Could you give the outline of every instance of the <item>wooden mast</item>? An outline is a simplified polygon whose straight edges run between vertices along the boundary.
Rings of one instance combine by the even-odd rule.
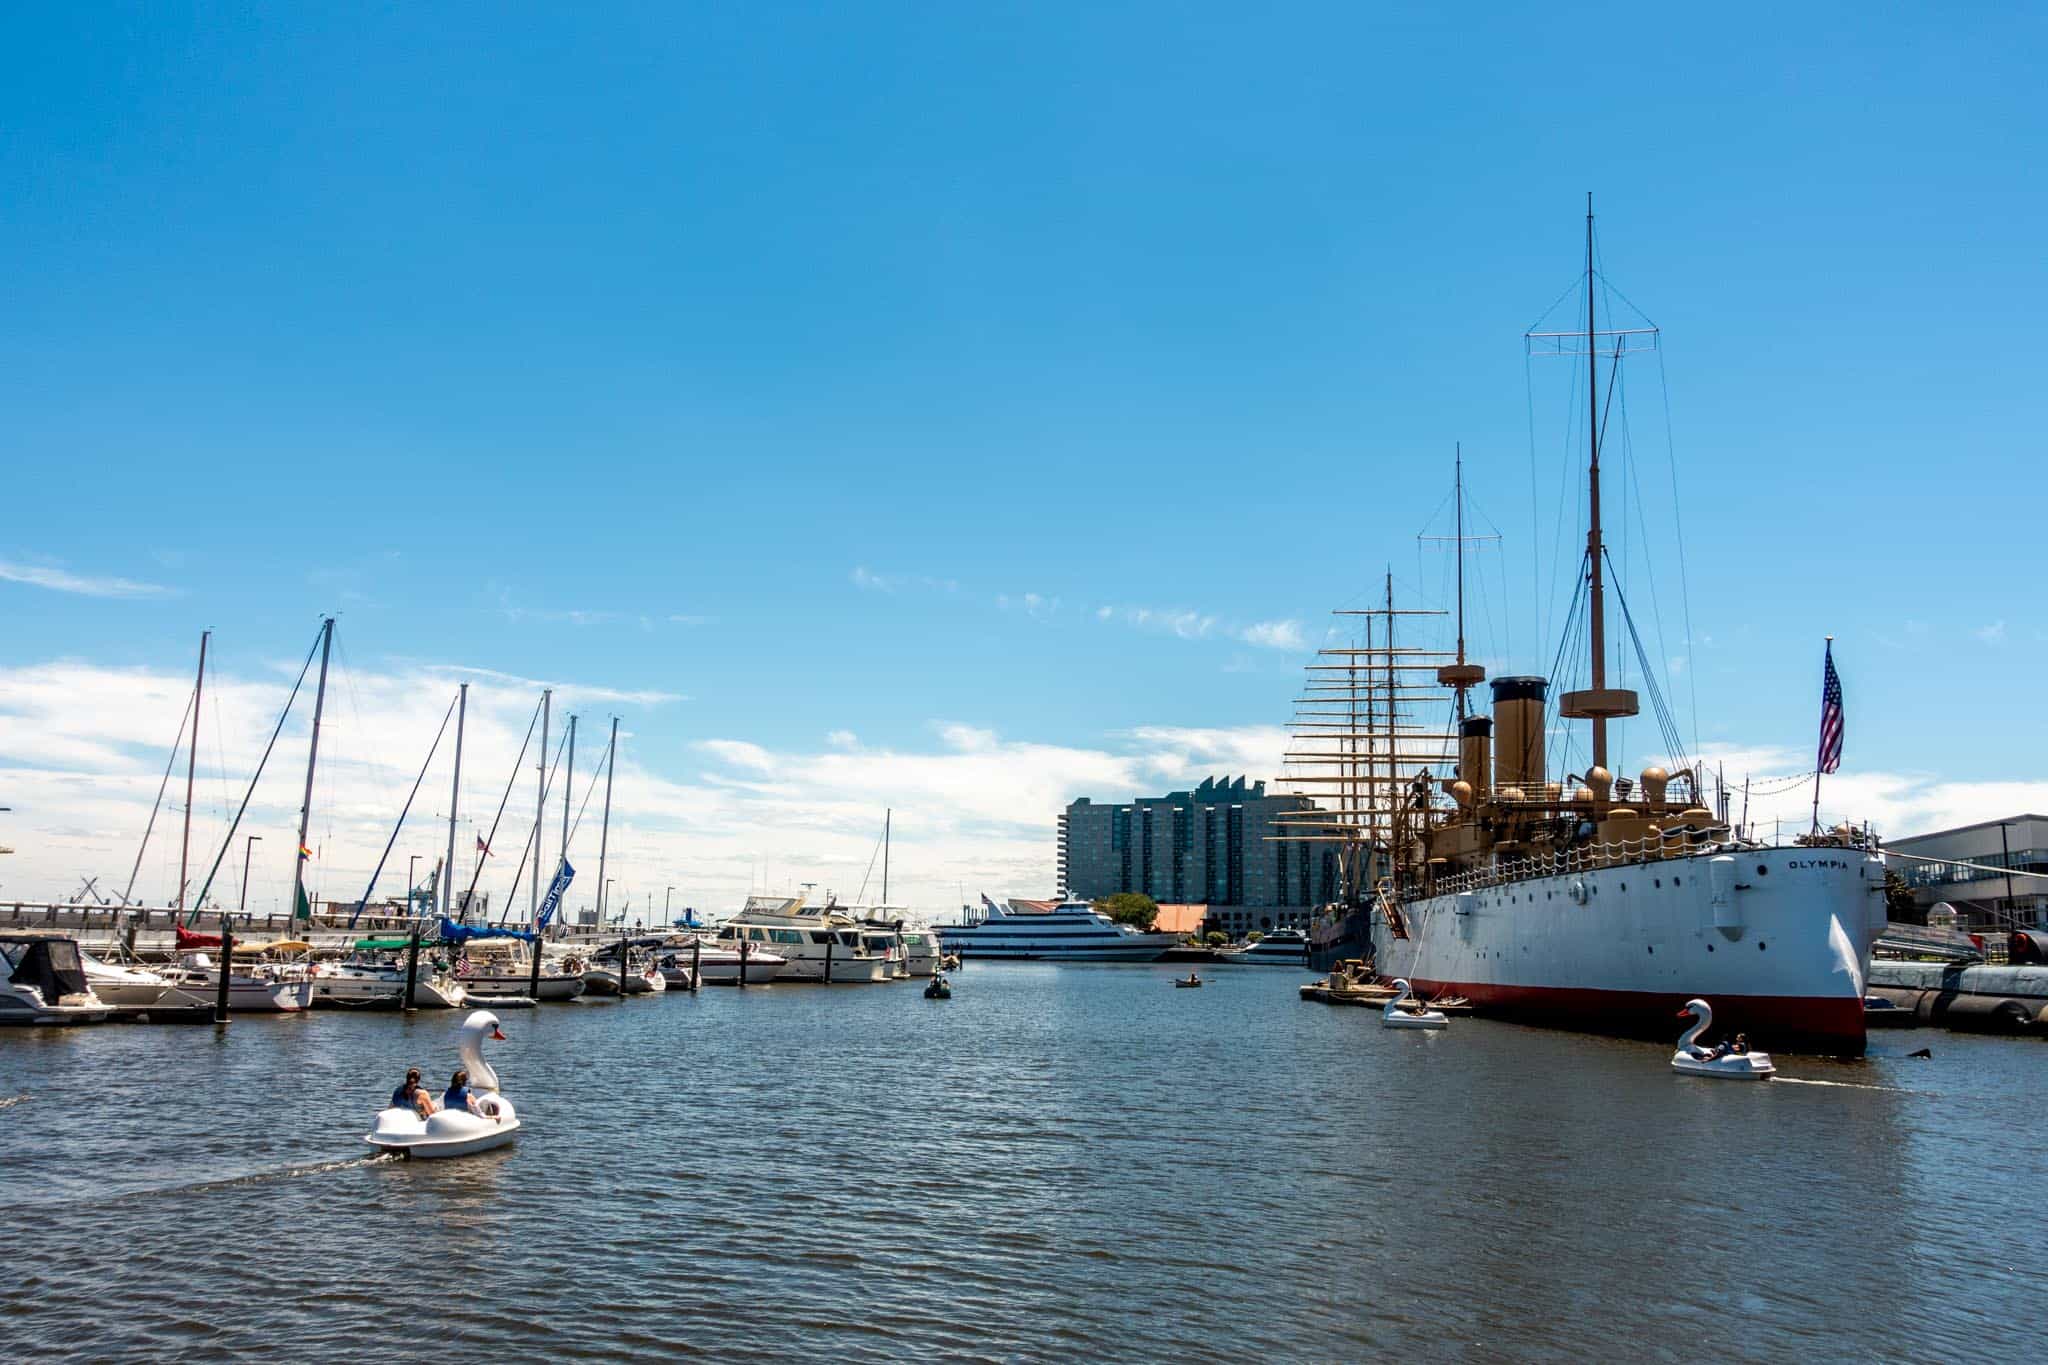
[[[320,671],[318,680],[297,846],[295,850],[295,874],[291,914],[296,920],[301,902],[307,902],[310,921],[310,903],[305,901],[304,872],[309,846],[310,811],[317,755],[319,733],[324,707],[324,697],[335,618],[328,617],[323,621]]]
[[[181,847],[180,870],[176,907],[180,914],[184,911],[188,878],[189,848],[196,773],[196,745],[207,648],[210,635],[210,630],[202,632],[192,708],[192,722],[188,755],[188,775]]]
[[[1587,690],[1568,692],[1560,699],[1560,716],[1592,721],[1592,768],[1609,770],[1607,720],[1637,714],[1637,697],[1633,691],[1606,686],[1604,591],[1604,546],[1601,511],[1600,436],[1592,195],[1587,193],[1585,272],[1586,310],[1584,345],[1588,373],[1589,516],[1587,545],[1589,614],[1590,681]],[[1617,334],[1615,365],[1620,364],[1621,336]]]

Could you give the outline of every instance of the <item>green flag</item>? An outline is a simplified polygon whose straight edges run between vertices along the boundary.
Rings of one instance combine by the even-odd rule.
[[[294,914],[294,920],[302,920],[310,922],[312,915],[309,901],[302,883],[295,887],[296,899]]]

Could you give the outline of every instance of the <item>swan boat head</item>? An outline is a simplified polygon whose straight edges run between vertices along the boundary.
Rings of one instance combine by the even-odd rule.
[[[1697,1022],[1680,1038],[1678,1046],[1681,1051],[1691,1051],[1697,1038],[1711,1026],[1713,1015],[1710,1005],[1705,999],[1695,998],[1688,1001],[1677,1013],[1678,1018],[1692,1017]]]
[[[483,1059],[481,1045],[486,1039],[504,1041],[506,1037],[502,1032],[496,1015],[486,1010],[476,1010],[466,1018],[460,1030],[459,1054],[475,1089],[497,1092],[499,1085],[495,1070]]]

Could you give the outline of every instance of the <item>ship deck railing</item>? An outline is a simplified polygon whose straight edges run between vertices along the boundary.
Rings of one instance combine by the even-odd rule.
[[[1653,838],[1587,843],[1568,850],[1519,859],[1510,867],[1452,873],[1436,877],[1426,885],[1403,889],[1402,902],[1489,888],[1543,876],[1566,875],[1620,866],[1635,866],[1739,848],[1768,847],[1754,840],[1734,841],[1710,838],[1698,831],[1676,831]]]

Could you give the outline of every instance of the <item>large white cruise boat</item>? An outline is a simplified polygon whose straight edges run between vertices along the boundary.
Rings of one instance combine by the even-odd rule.
[[[1169,933],[1145,933],[1125,924],[1117,923],[1085,901],[1042,902],[1013,900],[1000,905],[984,896],[980,918],[961,925],[936,926],[943,950],[976,960],[1020,960],[1152,962],[1178,944],[1180,936]]]

